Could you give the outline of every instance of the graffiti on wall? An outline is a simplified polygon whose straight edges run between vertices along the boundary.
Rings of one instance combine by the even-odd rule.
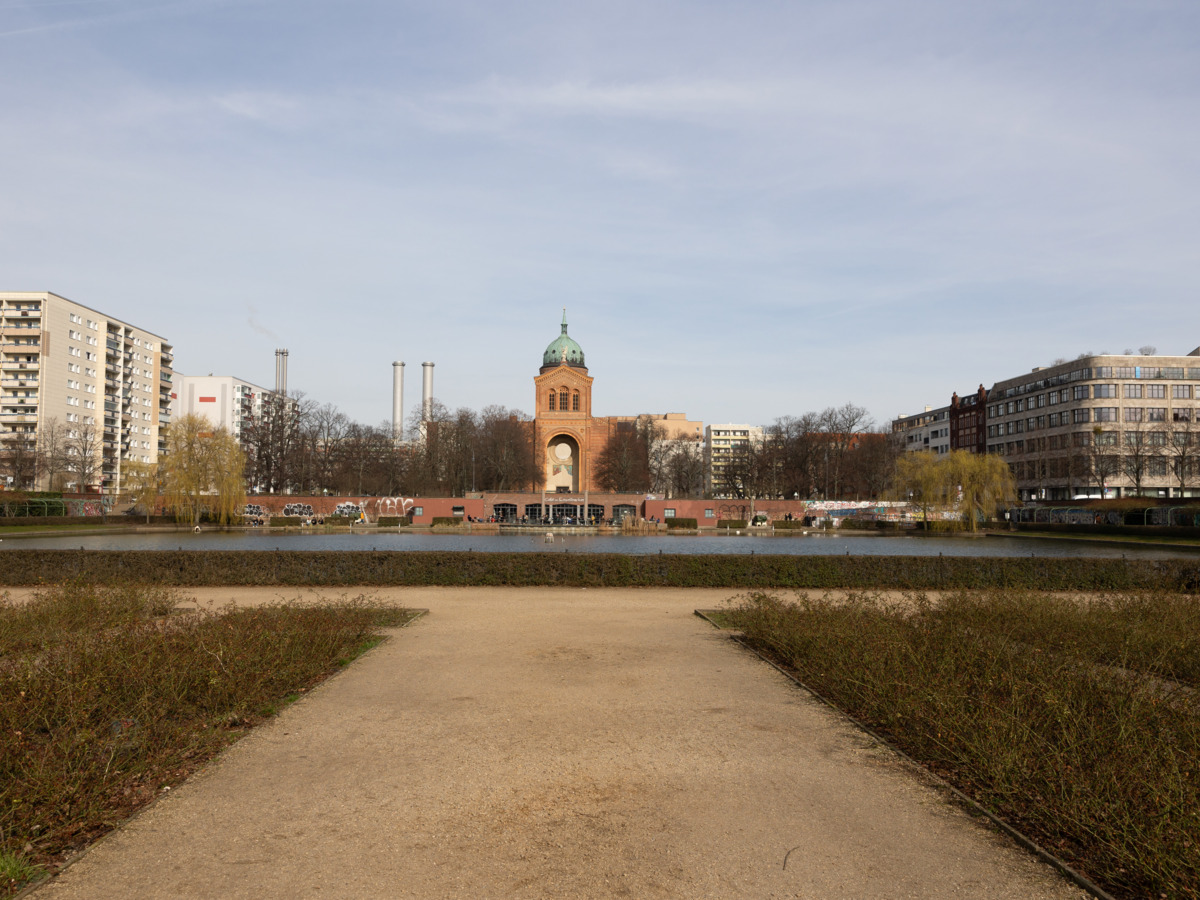
[[[407,516],[414,502],[411,498],[393,497],[376,498],[375,504],[376,510],[376,517],[385,516]]]

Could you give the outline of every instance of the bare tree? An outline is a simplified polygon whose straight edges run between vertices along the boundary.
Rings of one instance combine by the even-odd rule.
[[[596,480],[604,490],[615,492],[642,492],[649,489],[650,477],[647,451],[644,436],[633,422],[620,422],[615,433],[610,437],[608,442],[596,457]]]
[[[1160,456],[1160,449],[1151,439],[1155,435],[1140,425],[1128,426],[1124,434],[1124,445],[1123,468],[1125,474],[1133,484],[1134,496],[1142,496],[1143,481],[1149,473],[1153,460]]]
[[[1095,426],[1092,431],[1091,439],[1088,445],[1088,460],[1092,476],[1099,487],[1101,499],[1105,497],[1109,482],[1121,474],[1122,466],[1120,448],[1115,442],[1116,432],[1104,432],[1100,426]]]
[[[87,493],[93,486],[98,486],[102,463],[101,451],[102,447],[101,435],[94,425],[85,423],[69,428],[66,439],[67,467],[73,477],[76,492]]]
[[[681,436],[665,442],[668,448],[666,467],[668,480],[668,490],[671,497],[686,498],[702,497],[704,490],[704,471],[703,442],[699,437]]]
[[[11,488],[18,491],[32,489],[36,482],[40,466],[40,461],[35,434],[26,432],[11,432],[3,435],[3,442],[0,446],[0,469]]]
[[[542,475],[538,468],[533,443],[533,423],[524,412],[493,405],[485,408],[480,415],[478,434],[478,445],[476,449],[477,485],[480,490],[503,491],[532,488],[540,483]]]
[[[41,466],[41,478],[45,480],[46,490],[55,491],[61,490],[64,476],[69,469],[69,460],[67,452],[67,430],[56,417],[51,417],[46,422],[39,435]]]
[[[1194,485],[1200,481],[1200,424],[1196,421],[1194,412],[1189,409],[1176,410],[1176,421],[1161,428],[1163,444],[1162,452],[1169,466],[1170,471],[1178,485],[1179,497],[1183,496],[1190,483]]]
[[[873,426],[866,409],[849,402],[840,407],[829,407],[820,414],[821,429],[824,433],[825,446],[822,461],[823,476],[822,481],[823,494],[826,499],[840,497],[842,472],[845,456],[855,436]]]

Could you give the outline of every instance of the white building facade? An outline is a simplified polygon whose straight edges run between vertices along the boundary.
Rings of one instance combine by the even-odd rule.
[[[896,418],[891,424],[892,438],[905,453],[927,450],[940,455],[950,451],[950,406],[934,409],[926,406],[924,412]]]
[[[727,479],[727,469],[736,453],[740,450],[754,446],[761,446],[764,440],[764,429],[760,426],[754,426],[746,424],[716,424],[705,427],[704,434],[705,487],[707,497],[722,498],[732,496],[732,489]]]
[[[69,454],[91,458],[94,464],[69,466],[61,475],[61,484],[51,485],[46,465],[40,461],[30,476],[22,475],[14,480],[26,483],[14,486],[59,487],[81,492],[119,490],[123,468],[130,462],[155,463],[162,448],[163,430],[169,421],[173,350],[162,336],[49,292],[0,292],[0,442],[8,458],[30,449],[39,460],[66,447]]]

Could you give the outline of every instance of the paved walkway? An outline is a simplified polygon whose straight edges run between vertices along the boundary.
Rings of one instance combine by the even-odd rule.
[[[214,765],[94,848],[56,880],[36,892],[36,898],[282,898],[315,897],[538,898],[1069,898],[1081,893],[946,802],[871,741],[691,613],[697,607],[718,605],[728,591],[531,589],[378,591],[432,611],[238,745]],[[260,601],[277,592],[227,590],[202,595]]]

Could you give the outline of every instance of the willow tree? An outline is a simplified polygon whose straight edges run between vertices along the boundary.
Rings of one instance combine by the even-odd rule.
[[[999,456],[976,454],[963,450],[956,450],[941,456],[929,452],[905,453],[897,462],[892,494],[896,499],[907,500],[920,508],[927,524],[934,508],[959,508],[962,522],[972,531],[976,530],[978,517],[989,518],[999,504],[1016,498],[1015,482],[1010,468]]]
[[[226,524],[239,514],[245,502],[245,456],[236,439],[223,427],[215,428],[205,417],[189,414],[171,423],[167,429],[166,454],[160,468],[165,506],[173,513],[177,521],[199,525],[202,513],[206,512],[222,524]]]
[[[124,496],[133,500],[135,505],[142,507],[148,525],[156,507],[161,488],[159,466],[155,463],[147,463],[128,461],[122,466],[121,491]]]
[[[892,486],[891,495],[897,500],[906,501],[920,509],[926,529],[931,527],[931,514],[934,508],[943,508],[954,503],[949,470],[945,465],[943,457],[928,451],[912,453],[904,453],[897,461]]]
[[[1011,469],[1000,456],[988,454],[977,454],[962,450],[956,450],[943,457],[944,463],[947,467],[950,481],[956,490],[963,518],[972,533],[977,529],[977,519],[981,516],[985,521],[993,515],[1001,503],[1015,500],[1017,495],[1015,480]]]

